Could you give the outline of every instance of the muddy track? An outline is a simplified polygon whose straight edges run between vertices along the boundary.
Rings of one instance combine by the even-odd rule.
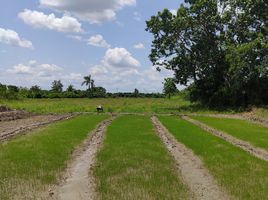
[[[108,125],[115,119],[115,116],[111,118],[100,123],[95,130],[91,133],[89,138],[83,143],[82,148],[78,149],[74,152],[74,158],[67,168],[66,175],[65,173],[64,179],[50,194],[53,194],[51,199],[60,200],[73,200],[77,199],[82,200],[91,200],[96,198],[95,185],[95,180],[91,170],[95,163],[96,155],[98,151],[101,146],[104,134]]]
[[[151,119],[153,123],[157,133],[167,148],[170,153],[174,158],[176,162],[178,169],[180,175],[181,175],[184,182],[189,188],[193,196],[193,199],[204,200],[226,200],[231,199],[227,193],[222,190],[209,172],[204,166],[201,160],[189,149],[175,139],[161,123],[156,117],[152,117]]]
[[[268,161],[268,153],[266,150],[254,146],[248,142],[238,139],[226,133],[215,129],[203,123],[186,116],[182,116],[182,118],[198,126],[204,130],[216,136],[221,138],[235,146],[236,146],[253,155],[258,158],[263,160]]]
[[[34,129],[50,124],[55,122],[69,119],[73,117],[75,115],[65,115],[61,116],[56,116],[48,117],[48,119],[47,120],[41,119],[43,121],[31,123],[25,125],[21,125],[18,127],[12,128],[12,127],[1,132],[0,133],[0,142],[6,140],[10,139],[20,134],[23,134]],[[15,121],[9,122],[0,122],[2,123],[6,123],[6,126],[10,125],[8,124],[16,122],[16,119]],[[20,119],[18,120],[22,120],[24,119]],[[37,117],[39,116],[34,116]],[[46,117],[45,115],[44,117]]]

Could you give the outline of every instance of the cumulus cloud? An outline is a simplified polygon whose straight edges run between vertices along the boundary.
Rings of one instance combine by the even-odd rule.
[[[72,84],[76,86],[77,88],[81,86],[81,82],[83,81],[83,77],[81,73],[77,73],[65,71],[64,68],[60,67],[55,64],[46,64],[39,63],[35,60],[31,60],[26,63],[21,63],[4,70],[0,71],[0,82],[8,83],[9,82],[16,85],[29,87],[36,84],[49,90],[50,85],[53,80],[61,80],[64,85]],[[5,76],[1,77],[1,74],[5,74]]]
[[[140,62],[133,57],[126,49],[122,48],[115,48],[113,49],[108,49],[101,62],[97,65],[93,65],[89,67],[89,72],[92,76],[98,85],[105,87],[109,91],[115,92],[118,91],[127,91],[129,92],[134,90],[134,88],[138,88],[140,91],[147,92],[162,92],[162,83],[165,77],[172,77],[172,72],[167,70],[163,69],[159,73],[156,69],[156,67],[152,67],[146,68],[141,66]]]
[[[132,6],[136,5],[136,0],[74,0],[39,0],[41,6],[53,9],[59,11],[72,13],[75,16],[82,20],[88,21],[89,22],[93,24],[98,24],[106,21],[110,21],[115,19],[116,17],[116,12],[121,9],[127,6]]]
[[[102,35],[98,34],[97,35],[91,36],[88,41],[88,44],[93,46],[106,48],[110,48],[110,46],[103,37]]]
[[[119,48],[115,47],[117,48],[108,49],[106,52],[104,57],[103,58],[102,63],[104,66],[116,68],[137,68],[141,66],[140,62],[132,56],[130,52],[129,52],[124,48]]]
[[[145,47],[143,43],[137,43],[139,44],[135,44],[133,47],[136,49],[144,49]]]
[[[21,47],[26,48],[33,48],[33,45],[31,41],[21,38],[18,33],[13,30],[0,28],[0,42],[3,43],[7,44]]]
[[[63,71],[63,68],[60,67],[54,64],[38,64],[36,61],[32,60],[25,64],[20,64],[16,65],[6,71],[9,73],[14,74],[29,75],[33,77],[50,77],[54,75],[55,73]]]
[[[47,15],[42,12],[34,11],[27,9],[23,10],[25,11],[19,13],[18,16],[21,19],[27,24],[37,28],[44,28],[61,32],[72,32],[79,33],[83,31],[81,27],[82,26],[80,22],[75,18],[72,17],[65,14],[62,18],[57,18],[53,13],[48,15]]]

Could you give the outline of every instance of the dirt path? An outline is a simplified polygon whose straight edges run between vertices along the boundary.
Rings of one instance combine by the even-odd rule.
[[[151,117],[152,121],[159,136],[173,157],[174,157],[178,167],[179,173],[182,177],[184,181],[188,186],[193,195],[193,199],[204,200],[226,200],[230,199],[229,195],[222,190],[217,184],[217,183],[212,176],[204,166],[201,160],[190,150],[176,140],[161,123],[156,117]]]
[[[226,133],[215,129],[205,124],[193,119],[186,116],[183,116],[182,118],[198,126],[204,130],[216,136],[221,138],[234,145],[248,152],[256,157],[257,157],[263,160],[268,161],[268,153],[266,150],[254,146],[248,142],[238,139]]]
[[[0,142],[11,138],[19,134],[21,134],[27,131],[32,130],[41,126],[42,126],[55,122],[68,119],[72,117],[74,115],[67,114],[65,115],[42,115],[29,117],[24,119],[20,119],[9,121],[4,121],[0,122]]]
[[[94,199],[96,195],[95,190],[95,180],[90,169],[91,169],[95,162],[95,159],[97,152],[101,146],[103,137],[107,127],[112,121],[116,117],[114,117],[100,123],[90,136],[85,142],[83,146],[84,148],[76,151],[74,160],[67,169],[66,177],[64,181],[55,189],[55,196],[51,199],[64,200],[90,200]]]

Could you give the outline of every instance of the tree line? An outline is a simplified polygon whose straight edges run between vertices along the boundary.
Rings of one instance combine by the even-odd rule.
[[[254,1],[250,0],[185,0],[185,4],[181,5],[175,14],[166,9],[152,17],[147,22],[147,26],[146,30],[153,35],[152,48],[149,57],[153,64],[160,70],[161,66],[173,71],[175,75],[174,79],[175,83],[187,86],[191,101],[200,102],[211,107],[241,106],[258,105],[268,105],[268,99],[268,0],[262,0]]]
[[[95,86],[95,83],[90,74],[89,76],[84,76],[84,81],[82,82],[82,86],[84,85],[88,88],[85,90],[75,89],[73,85],[69,85],[64,91],[64,86],[60,80],[54,80],[51,84],[51,90],[45,90],[40,88],[42,87],[35,85],[29,88],[25,87],[20,87],[13,85],[5,85],[0,83],[0,99],[9,99],[32,98],[101,98],[112,97],[110,98],[123,97],[133,98],[137,97],[156,98],[162,98],[165,96],[160,93],[140,93],[138,89],[136,89],[132,92],[123,92],[111,93],[107,92],[105,88],[97,86]]]

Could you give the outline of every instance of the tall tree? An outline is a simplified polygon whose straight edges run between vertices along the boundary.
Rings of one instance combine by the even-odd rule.
[[[267,80],[267,75],[262,71],[267,71],[267,67],[262,64],[267,54],[268,45],[267,24],[267,1],[263,0],[258,1],[244,0],[204,0],[200,1],[194,0],[185,0],[187,6],[181,5],[175,16],[170,11],[166,9],[150,19],[147,23],[147,30],[153,34],[154,38],[151,53],[149,57],[153,64],[158,66],[162,66],[175,72],[175,82],[185,85],[192,83],[191,94],[192,99],[212,106],[227,105],[241,105],[249,103],[267,103],[267,95],[263,98],[263,94],[267,89],[268,85]]]
[[[163,83],[163,92],[170,100],[171,95],[177,92],[177,88],[173,78],[165,78],[164,82]]]
[[[82,87],[84,85],[88,86],[88,90],[91,91],[89,90],[93,90],[94,86],[95,88],[94,81],[91,77],[91,75],[86,76],[84,77],[84,81],[82,83]]]
[[[62,93],[63,89],[63,85],[60,80],[55,80],[52,82],[51,91],[57,93]]]

